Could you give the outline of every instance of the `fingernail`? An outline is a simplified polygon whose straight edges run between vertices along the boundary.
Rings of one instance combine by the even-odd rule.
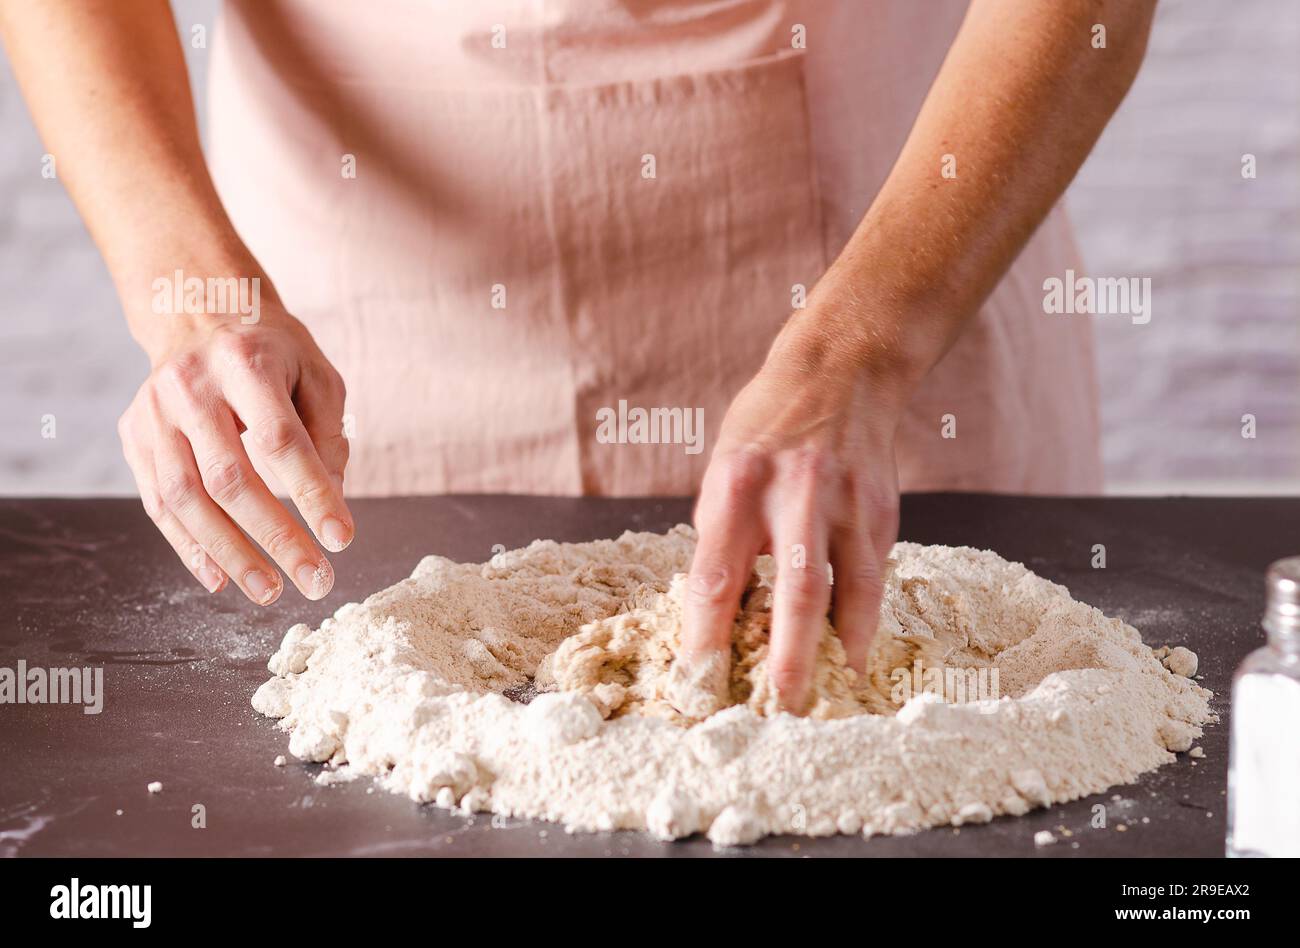
[[[778,710],[789,713],[796,716],[803,716],[805,712],[807,701],[805,696],[792,694],[778,690],[776,694]],[[797,696],[799,700],[794,700]]]
[[[323,545],[331,552],[339,552],[343,550],[350,544],[352,537],[352,531],[340,520],[332,516],[324,519],[321,525],[320,534],[320,539]]]
[[[210,564],[206,563],[197,570],[197,577],[206,589],[211,593],[215,593],[221,589],[224,584],[225,578],[224,574],[218,569]]]
[[[318,565],[304,564],[297,569],[295,573],[299,588],[308,599],[317,600],[322,598],[329,593],[333,585],[334,577],[331,565],[327,560],[322,559]]]
[[[244,577],[244,586],[254,601],[262,605],[268,605],[278,597],[280,586],[277,579],[257,570],[250,570]]]

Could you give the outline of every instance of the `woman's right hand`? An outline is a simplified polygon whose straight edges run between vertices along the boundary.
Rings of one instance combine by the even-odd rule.
[[[249,450],[275,475],[322,546],[333,552],[342,551],[354,537],[354,524],[343,498],[343,476],[349,448],[342,431],[344,383],[302,324],[278,307],[265,305],[259,322],[249,325],[223,319],[189,320],[177,318],[147,347],[154,367],[117,427],[147,512],[187,567],[210,593],[220,591],[231,577],[251,601],[266,606],[278,599],[283,587],[279,566],[309,600],[323,598],[333,586],[333,568],[309,533],[292,517],[254,470]],[[248,431],[247,449],[240,433]]]
[[[109,268],[133,334],[149,354],[153,370],[118,425],[126,455],[148,512],[191,572],[212,592],[233,579],[252,601],[269,605],[283,588],[277,564],[309,598],[320,599],[332,588],[334,573],[318,546],[257,475],[240,435],[247,428],[249,452],[279,480],[320,542],[331,551],[343,550],[353,538],[353,523],[341,493],[348,446],[342,434],[343,384],[305,328],[278,305],[274,291],[227,215],[204,161],[180,37],[168,3],[95,3],[67,0],[28,3],[0,0],[0,37],[50,156],[58,155],[58,179],[74,199]],[[258,320],[250,325],[225,316],[160,315],[151,306],[156,278],[180,271],[199,277],[260,280]]]

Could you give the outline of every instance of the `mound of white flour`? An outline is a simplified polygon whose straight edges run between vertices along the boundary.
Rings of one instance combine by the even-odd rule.
[[[671,664],[679,591],[670,581],[690,565],[695,533],[681,525],[665,535],[628,532],[618,539],[576,545],[539,541],[478,566],[428,556],[407,580],[340,610],[317,630],[295,625],[268,664],[274,676],[256,691],[252,705],[288,731],[293,755],[379,778],[388,789],[445,807],[556,821],[573,830],[643,829],[668,839],[703,831],[719,846],[751,842],[766,834],[901,833],[936,825],[978,822],[1101,791],[1175,759],[1170,751],[1186,751],[1207,721],[1209,692],[1165,667],[1131,627],[1071,598],[1067,590],[989,552],[898,543],[877,633],[920,644],[875,654],[940,656],[943,666],[995,687],[1001,698],[945,700],[924,684],[923,666],[872,669],[867,683],[845,668],[837,642],[824,644],[818,675],[820,717],[779,715],[751,696],[762,691],[759,635],[770,602],[750,594],[738,625],[737,662],[727,707],[702,719],[677,713],[659,685]],[[542,686],[574,688],[516,701],[546,658]],[[892,681],[892,706],[879,696]]]

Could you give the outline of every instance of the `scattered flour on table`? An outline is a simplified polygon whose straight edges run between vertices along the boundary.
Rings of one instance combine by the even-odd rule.
[[[1133,628],[1071,598],[1067,590],[987,551],[897,543],[866,676],[853,673],[829,624],[823,630],[811,699],[800,717],[778,711],[765,666],[774,565],[761,557],[736,622],[730,671],[689,675],[673,661],[680,641],[681,579],[694,551],[694,531],[681,525],[663,535],[629,532],[617,539],[575,545],[543,540],[476,565],[427,556],[409,578],[357,604],[347,604],[317,630],[294,625],[268,664],[274,676],[256,691],[252,705],[288,731],[294,757],[330,763],[339,777],[373,775],[392,791],[450,809],[556,821],[572,831],[645,830],[667,840],[705,831],[717,846],[748,844],[768,834],[905,833],[936,825],[976,823],[1101,791],[1175,759],[1210,721],[1209,692],[1174,671],[1195,670],[1194,658],[1162,664]],[[926,686],[956,679],[995,683],[1001,698],[955,700],[950,688]]]

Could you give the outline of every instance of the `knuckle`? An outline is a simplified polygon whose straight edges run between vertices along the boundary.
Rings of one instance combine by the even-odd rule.
[[[292,449],[298,442],[298,424],[296,420],[281,416],[273,416],[258,423],[252,434],[255,445],[267,456],[278,457]]]
[[[770,464],[766,456],[755,451],[743,450],[724,459],[721,474],[722,483],[725,490],[732,495],[744,495],[756,492],[768,478],[770,474]]]
[[[205,468],[203,475],[204,488],[218,503],[223,505],[232,501],[242,492],[247,482],[247,475],[243,465],[238,459],[231,457],[223,457],[212,461]]]
[[[828,575],[824,568],[816,568],[810,564],[804,567],[791,569],[780,591],[785,598],[787,605],[800,612],[817,610],[823,606],[828,598],[830,589]]]
[[[835,465],[834,459],[830,453],[821,447],[803,447],[793,452],[789,461],[792,476],[798,481],[827,482],[834,473]]]
[[[245,333],[233,332],[224,332],[214,338],[214,349],[224,363],[237,367],[256,368],[261,358],[261,347],[254,336]]]
[[[292,494],[296,507],[309,509],[326,507],[333,502],[334,494],[332,486],[325,482],[313,481],[300,485]]]
[[[872,491],[861,498],[860,505],[868,517],[874,520],[887,519],[897,519],[898,513],[898,502],[895,496],[888,494]]]
[[[725,605],[739,597],[744,579],[736,570],[721,562],[708,562],[692,568],[687,585],[687,594],[692,603],[699,606],[712,607]]]
[[[875,512],[896,509],[898,504],[897,490],[893,489],[889,481],[884,481],[861,469],[846,471],[846,493],[862,511]]]
[[[287,522],[276,522],[265,529],[259,537],[259,541],[262,546],[274,559],[281,560],[298,547],[297,529]]]
[[[880,585],[881,579],[880,573],[874,563],[855,564],[852,568],[846,569],[841,568],[836,570],[836,580],[846,585],[865,590],[869,590]]]
[[[175,391],[184,392],[195,386],[204,371],[202,361],[196,353],[182,353],[169,361],[157,370],[157,379],[162,385]]]
[[[162,506],[173,509],[180,509],[191,503],[199,487],[197,479],[193,473],[184,469],[173,469],[160,473],[158,491]]]
[[[223,530],[205,539],[202,545],[208,556],[217,564],[240,564],[247,558],[244,552],[229,533]]]

